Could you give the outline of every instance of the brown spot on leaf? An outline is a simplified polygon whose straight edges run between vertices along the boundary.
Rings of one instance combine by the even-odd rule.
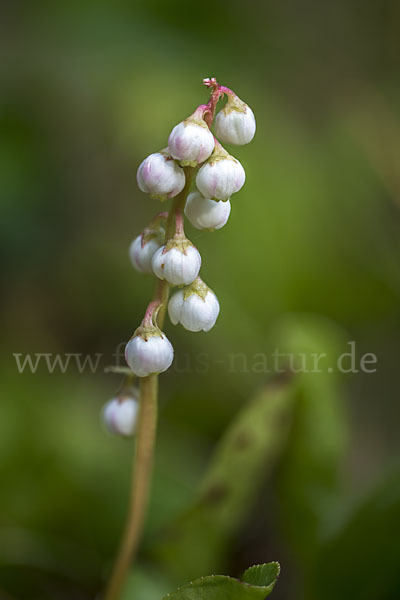
[[[229,492],[229,488],[223,483],[217,483],[210,486],[204,495],[204,502],[209,504],[214,505],[218,504],[224,500]]]
[[[242,430],[237,433],[234,438],[234,445],[235,449],[240,450],[246,449],[247,448],[252,445],[253,440],[248,431]]]

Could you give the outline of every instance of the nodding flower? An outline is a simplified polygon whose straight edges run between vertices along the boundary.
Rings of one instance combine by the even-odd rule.
[[[153,197],[162,200],[174,197],[181,192],[185,184],[185,175],[183,170],[174,160],[168,152],[166,150],[149,155],[140,165],[137,172],[137,182],[139,187],[143,192],[148,193]]]
[[[245,180],[245,172],[240,162],[229,154],[217,141],[213,153],[207,161],[201,167],[196,178],[196,184],[198,189],[204,197],[216,200],[228,200],[232,194],[240,190],[244,184]]]
[[[148,273],[152,273],[151,261],[153,256],[157,249],[163,245],[165,236],[165,223],[168,213],[159,213],[144,230],[141,234],[132,241],[129,248],[129,254],[132,264],[137,271]]]
[[[137,420],[139,405],[137,398],[128,396],[120,396],[112,399],[104,405],[102,413],[103,421],[108,431],[113,434],[125,437],[132,437],[136,430]]]
[[[215,120],[215,132],[217,137],[224,143],[236,145],[244,145],[249,143],[254,137],[256,129],[256,123],[253,111],[248,105],[239,99],[234,93],[228,95],[228,100],[225,106],[217,114]]]
[[[139,377],[145,377],[151,374],[157,374],[166,371],[172,363],[174,354],[173,346],[165,335],[153,321],[156,316],[160,305],[158,301],[150,303],[141,325],[137,329],[125,347],[125,357],[126,361],[133,373]]]
[[[227,223],[231,210],[231,204],[229,199],[223,202],[206,198],[197,190],[189,194],[186,203],[184,211],[186,216],[190,222],[196,229],[203,230],[217,230],[221,228]]]
[[[154,274],[160,279],[164,279],[172,285],[187,285],[193,282],[197,277],[200,270],[201,262],[201,257],[197,249],[186,237],[183,230],[183,215],[180,213],[176,215],[176,233],[167,243],[156,251],[152,259],[152,266]]]
[[[189,166],[193,167],[205,161],[213,152],[215,143],[214,138],[202,116],[204,111],[204,106],[200,106],[191,116],[174,127],[170,134],[168,141],[168,149],[172,156],[179,161],[182,166]]]
[[[218,299],[212,290],[198,277],[191,285],[178,291],[171,297],[168,307],[168,311],[170,319],[173,324],[181,323],[185,329],[195,332],[202,331],[208,331],[215,325],[220,309]]]

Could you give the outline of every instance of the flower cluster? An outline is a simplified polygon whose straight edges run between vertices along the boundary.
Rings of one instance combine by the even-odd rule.
[[[168,315],[173,324],[181,323],[188,331],[208,331],[215,325],[220,309],[217,297],[199,276],[201,265],[201,254],[184,233],[184,215],[192,226],[201,230],[218,230],[226,224],[231,211],[230,197],[242,188],[245,182],[245,172],[240,162],[228,153],[211,131],[212,124],[218,100],[226,95],[227,102],[215,118],[215,134],[223,143],[241,145],[249,143],[254,136],[256,127],[253,111],[232,90],[220,85],[214,78],[204,80],[204,84],[212,90],[209,103],[198,107],[193,114],[175,126],[169,135],[167,147],[150,155],[140,164],[137,174],[138,185],[141,190],[160,200],[174,199],[169,213],[159,213],[129,247],[132,265],[141,272],[153,273],[160,281],[155,300],[150,303],[140,327],[136,330],[125,349],[126,360],[133,373],[139,377],[160,373],[168,369],[173,360],[173,347],[159,326],[156,315],[165,313],[169,287],[177,285],[180,289],[173,294],[168,304]],[[190,192],[191,182],[195,178],[195,189]]]

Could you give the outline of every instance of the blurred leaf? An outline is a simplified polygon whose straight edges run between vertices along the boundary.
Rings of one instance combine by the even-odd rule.
[[[286,441],[289,428],[293,400],[294,382],[289,379],[283,379],[266,385],[248,405],[244,407],[229,428],[216,450],[210,466],[199,488],[197,499],[191,509],[184,514],[168,531],[165,537],[156,545],[155,552],[161,558],[164,565],[181,580],[189,580],[199,576],[202,572],[213,571],[225,565],[230,553],[229,545],[232,539],[252,509],[255,497],[261,485],[269,475]]]
[[[175,592],[166,596],[163,600],[221,600],[224,598],[231,600],[263,600],[273,591],[280,569],[278,562],[273,562],[267,564],[257,565],[250,568],[243,574],[242,581],[223,575],[203,577],[179,589]]]
[[[166,594],[169,588],[171,590],[170,582],[162,577],[161,573],[149,569],[140,564],[136,564],[127,578],[121,598],[121,600],[132,600],[130,599],[135,598],[146,600],[158,600]]]
[[[275,329],[274,338],[281,352],[301,359],[302,353],[309,360],[313,354],[325,354],[324,360],[320,362],[318,370],[313,369],[308,361],[307,368],[298,374],[298,389],[292,429],[289,442],[279,472],[279,503],[281,510],[283,526],[298,554],[309,563],[315,553],[318,542],[333,525],[341,496],[341,470],[346,444],[347,430],[342,404],[341,374],[335,368],[338,355],[348,351],[342,331],[329,320],[310,315],[290,315],[281,320]]]
[[[314,576],[313,590],[310,594],[311,598],[324,598],[324,600],[361,598],[365,600],[393,600],[400,597],[400,572],[399,568],[400,546],[400,471],[391,474],[371,492],[356,509],[338,533],[325,547],[320,550]]]

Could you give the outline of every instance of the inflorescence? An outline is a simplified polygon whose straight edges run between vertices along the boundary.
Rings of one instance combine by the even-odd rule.
[[[256,126],[253,111],[232,91],[211,78],[203,82],[211,91],[210,101],[196,109],[193,114],[174,127],[169,135],[167,147],[148,156],[140,165],[137,172],[137,183],[141,190],[162,201],[174,199],[170,210],[158,214],[131,244],[129,252],[134,269],[144,273],[153,273],[159,280],[155,299],[149,304],[142,322],[126,345],[125,358],[133,374],[140,378],[166,371],[172,363],[174,354],[173,346],[160,328],[157,319],[160,312],[164,313],[168,305],[168,316],[174,325],[180,323],[189,331],[208,331],[215,325],[220,309],[216,295],[199,276],[202,260],[198,250],[184,234],[184,216],[197,229],[210,231],[222,228],[228,220],[231,210],[230,197],[241,189],[245,181],[245,172],[239,161],[227,152],[220,142],[236,145],[248,144],[254,137]],[[136,407],[137,399],[124,396],[112,400],[104,412],[105,421],[111,431],[125,435],[132,435],[135,429]],[[216,115],[214,125],[215,137],[211,131],[217,102],[226,95],[228,101]],[[179,288],[168,301],[169,286]],[[189,190],[195,177],[195,190]]]

